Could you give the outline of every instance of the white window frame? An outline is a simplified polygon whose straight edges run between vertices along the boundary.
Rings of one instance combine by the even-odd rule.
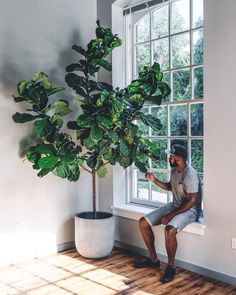
[[[160,40],[167,37],[169,41],[169,54],[170,68],[163,72],[168,72],[170,76],[177,70],[188,69],[190,70],[190,75],[191,99],[183,101],[174,101],[172,100],[161,105],[167,106],[167,125],[168,127],[167,136],[160,136],[150,137],[150,127],[148,133],[148,138],[159,139],[163,139],[167,140],[167,147],[170,148],[170,141],[176,139],[187,141],[190,165],[191,163],[191,144],[192,140],[204,140],[204,136],[191,136],[191,105],[202,103],[204,106],[203,98],[193,99],[193,92],[194,90],[192,86],[193,76],[193,72],[195,68],[204,67],[204,64],[193,65],[192,60],[193,43],[192,36],[194,31],[203,30],[204,25],[192,28],[193,15],[192,14],[192,0],[190,0],[190,29],[184,31],[172,34],[170,32],[170,18],[169,21],[169,34],[163,37],[152,39],[152,34],[151,30],[152,26],[152,12],[157,9],[168,4],[169,13],[169,17],[171,13],[171,7],[170,3],[175,1],[167,1],[164,3],[148,8],[140,13],[139,21],[145,14],[150,14],[150,40],[145,42],[135,43],[135,26],[132,22],[131,14],[124,16],[125,44],[125,65],[126,63],[125,77],[126,85],[130,83],[135,78],[136,68],[136,45],[150,43],[150,56],[151,64],[153,64],[153,44],[156,40]],[[171,39],[175,36],[181,35],[188,32],[190,36],[190,66],[185,66],[173,68],[171,66]],[[187,136],[170,136],[170,107],[174,105],[180,105],[182,104],[187,105]],[[127,203],[136,204],[153,207],[158,207],[167,204],[153,201],[151,199],[151,182],[149,185],[148,200],[137,198],[134,187],[137,186],[134,181],[134,173],[135,169],[134,166],[128,168],[126,172],[126,189]],[[155,171],[167,173],[167,178],[170,174],[170,168],[167,160],[167,169],[154,169]],[[171,193],[167,192],[167,203],[172,199]],[[173,90],[173,79],[170,77],[171,87]],[[151,108],[156,106],[149,106],[148,109],[150,114]],[[135,21],[136,25],[139,22]]]

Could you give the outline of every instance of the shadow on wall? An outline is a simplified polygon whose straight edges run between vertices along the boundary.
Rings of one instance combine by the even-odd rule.
[[[0,93],[7,98],[16,92],[17,85],[20,81],[31,78],[35,72],[43,71],[49,76],[49,80],[56,86],[62,86],[66,88],[66,94],[64,93],[63,97],[73,98],[74,96],[71,90],[67,88],[64,79],[66,73],[65,69],[67,65],[73,62],[78,58],[71,48],[73,44],[79,44],[79,34],[75,30],[68,39],[63,48],[59,43],[50,36],[47,41],[46,45],[42,43],[42,52],[38,47],[34,47],[34,42],[27,44],[21,44],[8,34],[6,39],[3,40],[1,48],[1,57],[2,63],[0,62]]]
[[[42,71],[46,73],[55,87],[60,86],[65,87],[65,91],[57,94],[54,98],[61,99],[59,98],[67,99],[75,112],[66,118],[69,120],[74,119],[75,113],[77,113],[80,106],[72,101],[77,95],[72,89],[68,88],[64,80],[66,73],[65,67],[79,58],[78,54],[71,49],[72,45],[79,43],[79,36],[78,32],[74,31],[62,47],[57,40],[58,36],[47,38],[47,43],[42,45],[44,49],[41,51],[37,48],[34,47],[34,43],[33,41],[28,44],[22,44],[14,38],[14,35],[7,34],[7,38],[4,38],[0,56],[3,63],[0,62],[0,94],[4,100],[9,101],[10,104],[14,104],[13,98],[11,100],[12,95],[17,93],[17,85],[21,80],[29,79],[37,72]],[[23,137],[19,143],[19,156],[24,158],[25,152],[29,146],[36,143],[36,137],[32,132],[32,128],[29,128],[27,134]],[[24,103],[19,103],[16,107],[18,112],[25,112],[26,108]]]

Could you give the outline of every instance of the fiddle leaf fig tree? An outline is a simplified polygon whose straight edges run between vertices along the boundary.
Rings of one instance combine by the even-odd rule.
[[[138,78],[134,80],[124,89],[114,88],[108,83],[96,81],[96,73],[102,68],[111,71],[113,65],[106,59],[113,49],[121,45],[121,39],[112,33],[111,29],[101,27],[97,20],[96,38],[90,41],[85,49],[74,44],[72,48],[80,55],[78,61],[67,66],[66,70],[68,73],[65,78],[66,84],[78,94],[76,101],[80,104],[82,111],[74,121],[67,122],[67,128],[73,130],[67,133],[60,131],[63,126],[64,116],[71,112],[68,101],[64,100],[50,100],[50,96],[65,89],[61,87],[53,87],[47,76],[43,72],[36,73],[32,80],[24,80],[18,84],[18,95],[13,96],[15,102],[27,102],[30,106],[25,113],[17,113],[13,115],[13,120],[17,123],[23,123],[34,121],[34,129],[39,143],[30,147],[27,151],[26,157],[33,164],[33,168],[39,170],[38,176],[42,177],[51,172],[60,177],[76,182],[79,178],[81,168],[91,173],[93,186],[93,206],[94,218],[96,218],[96,199],[95,176],[105,177],[107,173],[107,164],[114,165],[118,163],[125,169],[133,164],[143,173],[147,172],[149,158],[158,160],[159,158],[156,145],[144,137],[138,123],[142,123],[155,130],[159,130],[162,126],[159,119],[149,114],[145,114],[142,110],[145,105],[150,103],[160,105],[162,100],[170,94],[170,87],[162,80],[163,76],[159,64],[155,62],[152,66],[144,68],[139,74]],[[69,133],[76,132],[77,140],[73,140]]]

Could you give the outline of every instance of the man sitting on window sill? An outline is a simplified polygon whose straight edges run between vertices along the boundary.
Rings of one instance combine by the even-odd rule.
[[[169,161],[171,168],[171,172],[170,181],[167,183],[161,181],[154,177],[153,173],[147,173],[146,178],[157,185],[161,188],[167,190],[172,191],[174,201],[161,207],[146,215],[139,220],[139,225],[142,236],[148,250],[149,257],[142,261],[138,261],[134,262],[134,267],[137,268],[153,267],[158,269],[160,266],[160,261],[157,256],[154,243],[154,235],[151,226],[155,226],[161,224],[165,225],[165,242],[168,258],[168,265],[160,280],[164,283],[167,283],[174,279],[175,275],[174,261],[177,248],[177,241],[176,237],[177,233],[191,223],[197,220],[200,212],[201,212],[201,202],[202,196],[201,183],[197,171],[192,167],[187,164],[187,151],[183,146],[176,144],[172,146],[170,151],[166,149],[166,152],[169,156]]]

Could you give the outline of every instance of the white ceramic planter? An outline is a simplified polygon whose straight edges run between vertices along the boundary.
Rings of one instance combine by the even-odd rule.
[[[101,258],[109,255],[113,248],[114,242],[114,217],[111,213],[103,212],[97,212],[97,219],[92,219],[92,211],[88,212],[83,212],[75,215],[75,242],[76,248],[79,254],[87,258]]]

